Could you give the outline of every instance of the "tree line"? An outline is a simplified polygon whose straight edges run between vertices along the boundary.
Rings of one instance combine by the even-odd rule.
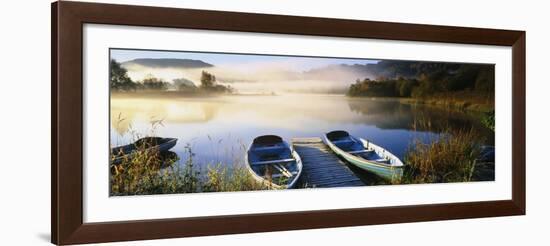
[[[233,88],[230,86],[225,86],[217,83],[216,76],[206,71],[202,71],[200,80],[201,84],[198,88],[193,82],[187,79],[183,78],[174,79],[171,83],[159,78],[150,75],[139,81],[133,81],[128,75],[128,70],[115,60],[111,58],[110,65],[110,86],[111,90],[121,92],[126,92],[142,90],[146,90],[163,91],[171,89],[179,91],[196,92],[201,91],[219,93],[229,93],[233,92]]]
[[[368,79],[358,80],[350,86],[347,95],[352,96],[397,97],[428,97],[440,93],[449,93],[461,91],[467,91],[490,97],[494,97],[494,65],[470,64],[443,63],[411,62],[397,62],[387,62],[383,63],[384,68],[391,72],[391,77],[387,77],[381,76],[376,79]]]

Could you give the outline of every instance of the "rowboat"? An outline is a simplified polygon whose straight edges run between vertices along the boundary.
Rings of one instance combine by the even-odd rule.
[[[255,180],[268,186],[273,189],[289,189],[295,186],[302,172],[302,164],[299,154],[290,147],[288,143],[278,136],[272,135],[266,135],[255,138],[248,148],[245,159],[247,168]]]
[[[324,135],[326,144],[338,155],[353,165],[372,173],[387,180],[392,181],[400,180],[403,174],[403,162],[390,152],[383,148],[366,140],[349,135],[349,133],[345,131],[332,131]]]
[[[125,159],[129,159],[133,157],[138,151],[145,152],[154,152],[152,151],[164,152],[169,150],[175,146],[177,142],[177,138],[146,137],[144,137],[130,144],[111,148],[111,152],[112,158],[111,164],[119,164]]]

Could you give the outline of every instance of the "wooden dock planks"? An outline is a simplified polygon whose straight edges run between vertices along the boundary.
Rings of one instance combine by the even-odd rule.
[[[314,137],[312,138],[292,138],[292,144],[294,148],[301,157],[303,165],[303,172],[301,178],[301,182],[309,187],[337,187],[360,186],[366,185],[327,147],[319,137]]]

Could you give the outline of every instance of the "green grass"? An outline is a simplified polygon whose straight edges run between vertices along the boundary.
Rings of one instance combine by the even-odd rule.
[[[408,165],[400,182],[405,184],[416,183],[438,183],[461,182],[471,182],[476,170],[476,160],[480,154],[482,139],[471,129],[453,130],[449,129],[428,143],[423,142],[418,139],[411,144],[405,156],[404,161]]]
[[[245,167],[239,166],[229,168],[227,165],[217,164],[213,166],[209,166],[206,175],[206,181],[202,186],[204,192],[216,192],[237,191],[241,191],[264,190],[270,188],[265,185],[254,180],[251,175]]]
[[[207,165],[206,170],[199,168],[194,153],[189,145],[184,146],[183,153],[186,158],[182,160],[173,152],[161,153],[157,150],[149,148],[154,144],[146,142],[136,147],[134,154],[130,157],[126,156],[120,163],[110,165],[110,195],[114,196],[189,193],[237,191],[262,190],[272,188],[267,185],[256,181],[245,166],[237,160],[233,163],[218,163]],[[163,126],[162,120],[152,120],[150,130],[144,135],[149,136],[155,136],[157,127]],[[133,142],[145,136],[137,132],[130,125],[128,130],[125,134],[131,134]],[[126,119],[120,113],[116,120],[115,128],[123,123]],[[110,153],[111,160],[115,159],[118,153]]]
[[[465,91],[460,92],[444,93],[439,93],[426,97],[408,98],[402,99],[402,101],[411,103],[416,104],[422,104],[446,109],[455,110],[468,111],[489,113],[488,112],[494,111],[494,96],[471,92]]]
[[[193,158],[194,154],[189,146],[184,147],[188,158],[182,161],[176,158],[165,158],[157,151],[149,151],[139,148],[135,155],[122,161],[120,164],[111,166],[111,188],[110,192],[111,196],[133,195],[169,194],[180,193],[218,192],[235,191],[260,190],[268,189],[269,187],[253,179],[245,167],[237,166],[230,166],[220,163],[208,166],[204,173],[197,167]]]
[[[490,129],[494,132],[495,130],[495,111],[493,110],[482,114],[481,119],[481,123],[486,127]]]

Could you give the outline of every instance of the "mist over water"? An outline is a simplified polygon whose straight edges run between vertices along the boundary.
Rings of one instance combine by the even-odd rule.
[[[151,67],[134,64],[124,65],[128,72],[128,76],[134,81],[140,81],[148,77],[154,77],[170,82],[174,80],[183,78],[192,81],[197,87],[201,84],[200,80],[202,71],[206,71],[216,76],[219,84],[224,85],[229,85],[239,93],[284,93],[289,92],[312,93],[331,93],[338,92],[342,94],[358,79],[362,79],[372,77],[368,73],[355,71],[344,66],[335,65],[331,65],[320,68],[301,71],[297,70],[289,63],[265,63],[223,65],[219,66],[204,68],[189,68],[185,69],[168,67],[164,68]]]
[[[121,97],[113,95],[111,99],[111,146],[132,143],[135,133],[142,135],[153,134],[163,137],[178,137],[178,143],[172,150],[183,159],[187,158],[184,148],[188,143],[195,153],[195,160],[202,166],[218,163],[233,164],[242,164],[246,148],[255,137],[267,134],[279,135],[289,142],[293,137],[321,137],[324,133],[334,130],[345,130],[356,136],[370,140],[402,158],[412,140],[419,137],[428,140],[439,134],[437,128],[447,126],[460,128],[471,127],[487,139],[490,145],[494,139],[494,134],[482,126],[469,115],[401,103],[397,100],[387,99],[349,98],[343,95],[309,94],[285,94],[276,96],[236,95],[185,98],[181,97],[162,98],[158,97]],[[414,126],[415,119],[428,120],[432,126],[429,132]],[[151,121],[162,120],[162,125],[157,126],[151,133]]]

